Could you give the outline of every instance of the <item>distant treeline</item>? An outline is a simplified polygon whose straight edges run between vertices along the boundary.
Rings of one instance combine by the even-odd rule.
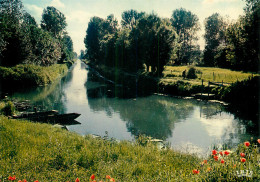
[[[32,64],[44,66],[54,65],[53,64],[71,60],[76,56],[73,50],[73,45],[71,37],[67,34],[65,29],[67,25],[65,16],[60,11],[53,7],[48,7],[43,11],[40,27],[36,22],[34,18],[27,12],[23,8],[21,0],[1,0],[0,3],[0,66],[13,66],[19,64]]]
[[[204,37],[206,43],[205,48],[202,52],[197,42],[198,38],[197,32],[201,29],[197,15],[182,8],[173,11],[171,18],[160,18],[154,13],[149,14],[132,10],[126,11],[122,13],[121,27],[112,13],[105,19],[98,17],[92,17],[88,25],[84,42],[86,49],[81,51],[80,57],[87,59],[92,63],[96,65],[104,65],[124,69],[131,72],[141,72],[145,70],[160,75],[165,65],[169,63],[174,65],[193,64],[204,66],[209,66],[226,68],[247,71],[258,72],[259,54],[259,47],[260,5],[258,0],[246,0],[247,5],[244,9],[245,14],[239,18],[236,22],[231,22],[216,13],[205,19],[205,33]]]

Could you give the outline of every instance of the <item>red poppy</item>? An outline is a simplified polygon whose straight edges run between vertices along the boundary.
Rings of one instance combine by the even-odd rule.
[[[24,179],[23,182],[27,182],[28,181]]]
[[[218,161],[218,156],[214,156],[215,161]]]
[[[218,153],[222,156],[223,156],[223,152],[221,151]]]
[[[80,182],[79,178],[76,178],[75,182]]]
[[[20,179],[18,182],[22,182]]]
[[[106,179],[111,179],[110,175],[106,175]]]
[[[221,162],[223,164],[226,162],[222,159]]]
[[[246,162],[246,159],[245,158],[241,158],[241,162]]]
[[[245,153],[240,153],[241,158],[242,157],[245,157]]]
[[[93,180],[95,179],[95,175],[93,173],[90,178]]]
[[[212,155],[216,155],[217,153],[217,151],[216,150],[212,150]]]
[[[199,174],[199,170],[195,169],[191,172],[193,172],[193,174]]]
[[[40,182],[37,180],[35,181],[33,182]]]
[[[228,151],[224,151],[225,156],[226,155],[229,155],[231,153]]]
[[[206,164],[207,164],[207,160],[204,160],[203,163]]]
[[[250,142],[244,142],[244,144],[247,148],[248,147],[250,146]]]
[[[17,179],[16,178],[15,176],[11,177],[13,176],[9,176],[8,179],[9,180],[13,181]]]
[[[257,140],[260,145],[260,139]]]
[[[111,182],[115,182],[115,179],[113,178],[110,179]]]

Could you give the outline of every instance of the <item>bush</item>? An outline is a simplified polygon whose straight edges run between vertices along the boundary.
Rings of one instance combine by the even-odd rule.
[[[190,79],[194,79],[197,78],[196,71],[197,70],[193,67],[192,67],[190,68],[189,68],[188,72],[186,76],[186,77]]]
[[[14,104],[10,101],[8,101],[3,108],[1,112],[2,114],[6,116],[10,116],[14,114],[15,108]]]

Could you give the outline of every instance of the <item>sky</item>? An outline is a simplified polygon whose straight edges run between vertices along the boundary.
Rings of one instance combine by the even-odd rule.
[[[203,39],[204,29],[204,20],[215,12],[225,17],[229,17],[230,21],[234,21],[241,15],[243,15],[243,9],[246,5],[244,0],[22,0],[25,10],[31,14],[40,25],[42,10],[48,6],[53,6],[64,14],[68,25],[66,29],[73,41],[74,51],[79,54],[80,50],[85,50],[84,39],[89,21],[91,17],[96,16],[104,18],[113,13],[120,23],[122,12],[132,9],[149,13],[155,12],[159,17],[166,18],[170,18],[174,10],[181,8],[185,8],[198,16],[201,27],[201,30],[197,33],[201,37],[198,42],[202,50],[205,44]]]

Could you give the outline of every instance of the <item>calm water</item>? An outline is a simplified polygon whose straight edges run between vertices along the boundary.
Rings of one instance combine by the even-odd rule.
[[[239,143],[249,139],[250,137],[258,135],[259,130],[254,128],[250,120],[244,120],[224,110],[223,106],[215,103],[200,102],[192,99],[188,100],[170,97],[154,95],[132,99],[122,99],[113,96],[115,92],[120,92],[120,87],[116,87],[106,84],[105,81],[98,81],[94,75],[93,71],[89,70],[88,66],[78,61],[71,69],[67,76],[60,81],[49,86],[20,91],[12,94],[12,97],[24,100],[26,99],[30,100],[40,109],[55,109],[62,113],[78,112],[82,115],[75,120],[80,121],[81,125],[67,126],[70,131],[76,132],[82,135],[93,134],[104,136],[107,130],[109,136],[121,140],[133,140],[136,135],[145,134],[160,139],[168,140],[173,148],[187,152],[206,153],[213,145],[220,144],[226,144],[230,145]]]

